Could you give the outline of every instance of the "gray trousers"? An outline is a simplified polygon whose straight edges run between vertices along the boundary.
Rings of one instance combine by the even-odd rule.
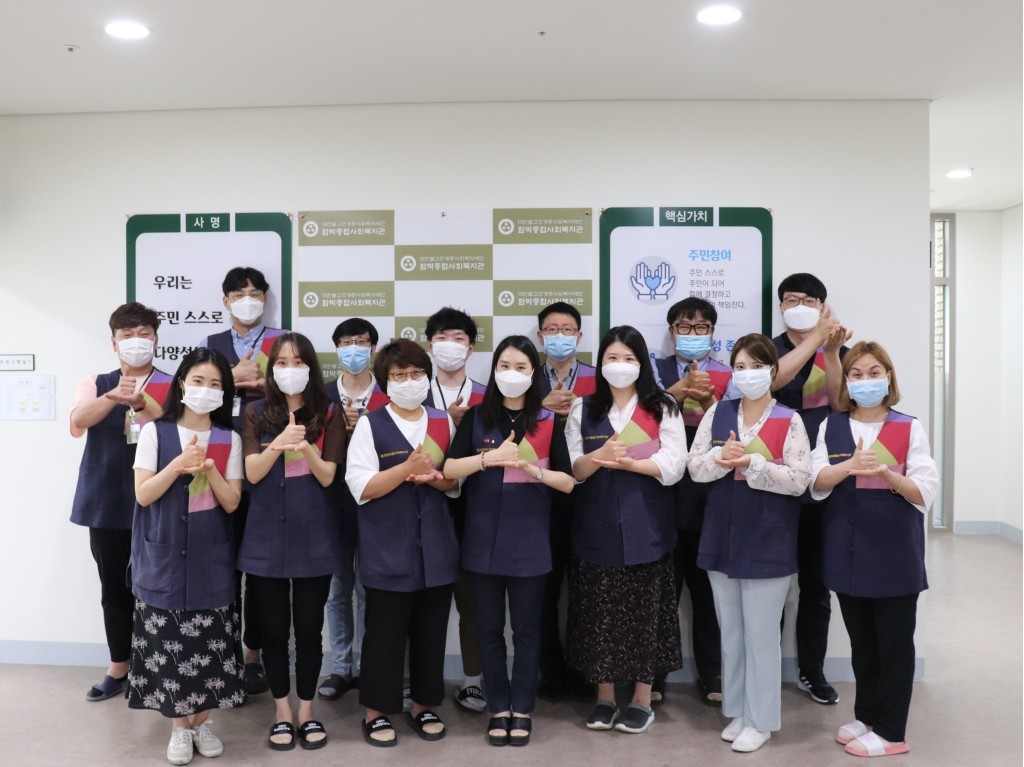
[[[709,571],[717,616],[721,631],[722,655],[723,714],[730,718],[742,717],[745,725],[766,732],[781,730],[781,668],[780,621],[792,576],[766,579],[732,579],[720,572]]]

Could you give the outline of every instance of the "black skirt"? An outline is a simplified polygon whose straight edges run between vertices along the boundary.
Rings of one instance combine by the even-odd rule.
[[[212,709],[224,709],[242,705],[246,700],[243,654],[237,605],[207,610],[187,611],[171,611],[157,608],[135,600],[132,646],[127,697],[130,708],[157,710],[168,718],[183,717]]]
[[[624,682],[653,683],[656,676],[682,667],[681,638],[672,553],[654,562],[622,567],[609,567],[592,564],[574,556],[570,563],[569,616],[567,650],[570,664],[594,684]]]

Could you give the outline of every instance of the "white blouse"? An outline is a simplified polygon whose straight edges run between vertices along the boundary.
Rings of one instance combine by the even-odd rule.
[[[676,484],[682,477],[686,469],[686,440],[685,427],[680,413],[672,414],[665,410],[659,428],[660,449],[650,457],[659,467],[661,475],[657,480],[666,486]],[[584,454],[581,427],[581,409],[583,405],[583,398],[577,398],[572,402],[565,428],[565,435],[572,465]],[[623,412],[613,403],[608,415],[612,427],[617,433],[627,426],[637,405],[638,399],[635,394]]]
[[[380,471],[379,458],[375,447],[372,430],[366,415],[360,417],[348,443],[345,480],[353,496],[360,505],[366,503],[362,498],[363,491],[373,476]],[[421,409],[421,417],[415,421],[407,421],[396,414],[388,404],[384,408],[406,440],[414,447],[423,443],[427,433],[428,417],[425,410]],[[450,440],[455,436],[455,426],[449,415],[447,418],[450,432]],[[460,487],[445,494],[453,498],[460,496],[461,480]]]
[[[930,507],[938,490],[939,476],[936,464],[931,454],[927,436],[919,420],[913,418],[910,434],[910,440],[904,476],[914,481],[921,493],[924,501],[923,505],[914,504],[915,508],[925,514]],[[811,457],[812,463],[811,496],[816,500],[823,500],[830,495],[831,490],[815,491],[814,486],[818,473],[830,463],[825,439],[827,423],[827,418],[820,426],[816,444]],[[863,444],[869,449],[877,439],[884,422],[872,423],[864,423],[851,418],[849,422],[854,444],[863,438]]]
[[[155,422],[148,422],[143,427],[139,437],[133,468],[158,472],[158,436]],[[241,438],[236,432],[232,431],[230,452],[224,476],[224,480],[244,480],[244,469]],[[204,448],[208,448],[212,431],[199,432],[188,429],[178,424],[177,428],[179,441],[183,451],[194,435],[197,439],[197,446]]]
[[[749,467],[740,469],[750,488],[786,495],[798,496],[803,494],[810,482],[811,462],[811,451],[804,424],[798,413],[793,414],[783,448],[783,464],[770,463],[762,454],[752,454]],[[692,479],[697,482],[710,482],[723,478],[735,469],[715,464],[715,459],[721,459],[721,446],[712,447],[712,424],[719,403],[715,403],[705,414],[698,429],[688,456],[688,466]],[[743,400],[739,404],[736,433],[740,442],[746,447],[758,434],[777,403],[773,398],[765,409],[760,419],[748,430],[744,429]]]

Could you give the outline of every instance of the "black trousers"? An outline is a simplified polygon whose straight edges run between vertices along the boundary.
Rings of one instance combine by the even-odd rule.
[[[466,572],[473,601],[489,710],[493,713],[508,711],[518,714],[530,714],[535,708],[540,648],[540,631],[542,604],[544,599],[546,576],[518,577],[494,575]],[[507,665],[508,655],[505,637],[506,595],[513,637],[514,657],[510,682]]]
[[[273,697],[277,699],[286,697],[290,691],[290,672],[289,639],[294,628],[296,692],[300,700],[309,701],[314,699],[322,661],[322,635],[325,607],[330,589],[331,575],[302,578],[269,578],[247,574],[247,581],[252,584],[253,595],[263,632],[262,658]]]
[[[408,644],[411,697],[415,703],[430,707],[439,706],[444,700],[444,664],[448,622],[452,602],[453,584],[409,592],[398,592],[366,587],[365,632],[362,646],[359,701],[363,706],[390,715],[402,712],[403,701],[405,653]]]
[[[130,562],[132,533],[131,529],[89,528],[90,548],[98,569],[101,585],[101,604],[103,612],[105,633],[112,664],[130,661],[135,598],[128,580],[128,570]]]
[[[681,596],[684,582],[689,591],[693,608],[692,625],[692,640],[695,664],[698,677],[706,680],[721,676],[721,636],[710,582],[707,572],[697,566],[697,560],[701,531],[679,530],[677,545],[674,551],[674,559],[677,599]]]
[[[915,668],[915,647],[913,638],[916,625],[916,611],[919,594],[915,594],[885,598],[868,598],[837,594],[843,617],[851,642],[853,668],[856,680],[855,717],[872,728],[878,736],[890,742],[904,742]]]
[[[561,597],[563,583],[568,574],[568,567],[571,556],[571,529],[567,521],[553,519],[556,511],[552,511],[553,520],[550,530],[550,541],[552,561],[552,569],[545,577],[540,628],[540,648],[539,665],[542,676],[547,679],[564,680],[568,673],[560,630],[560,615],[559,604]]]
[[[828,631],[831,613],[831,593],[822,580],[822,505],[809,504],[801,507],[797,544],[799,597],[796,621],[796,639],[799,671],[804,676],[812,680],[823,674],[824,661],[827,649]]]
[[[243,643],[250,649],[259,650],[262,646],[262,635],[260,629],[259,615],[253,594],[252,580],[241,571],[236,571],[236,602],[243,618]],[[250,502],[250,492],[243,491],[239,505],[232,517],[234,532],[235,553],[236,557],[242,541]],[[244,581],[244,601],[243,598],[243,579]]]

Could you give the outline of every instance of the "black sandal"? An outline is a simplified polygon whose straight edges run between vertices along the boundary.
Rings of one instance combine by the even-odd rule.
[[[510,717],[504,716],[502,717],[492,717],[488,725],[488,734],[487,732],[488,742],[493,746],[504,746],[509,744]],[[495,735],[491,734],[491,730],[501,730],[505,733],[502,735]]]
[[[395,737],[388,741],[379,740],[371,737],[372,734],[387,729],[394,729],[392,724],[388,718],[384,716],[379,716],[371,722],[366,722],[364,718],[362,722],[362,728],[365,740],[372,746],[381,747],[389,747],[396,746],[398,742],[397,737],[397,732],[395,732]]]
[[[532,719],[527,717],[522,717],[512,716],[509,737],[509,743],[513,746],[524,746],[528,744],[530,740],[530,734],[532,731]],[[528,732],[525,736],[512,735],[510,731],[521,730]]]
[[[298,734],[302,748],[308,750],[312,750],[321,748],[326,745],[328,738],[324,726],[320,722],[313,720],[309,720],[298,727]],[[322,739],[315,741],[308,740],[308,736],[317,733],[323,733],[324,737]]]
[[[272,750],[282,751],[291,750],[295,747],[295,728],[291,723],[285,722],[278,722],[270,729],[270,736],[285,734],[290,735],[291,739],[288,743],[278,743],[268,738],[268,744]]]
[[[407,722],[410,727],[414,729],[421,739],[428,741],[437,741],[444,738],[446,734],[446,728],[437,733],[428,733],[423,730],[424,725],[439,723],[443,725],[442,721],[433,711],[425,711],[415,717],[410,712],[407,716]]]

